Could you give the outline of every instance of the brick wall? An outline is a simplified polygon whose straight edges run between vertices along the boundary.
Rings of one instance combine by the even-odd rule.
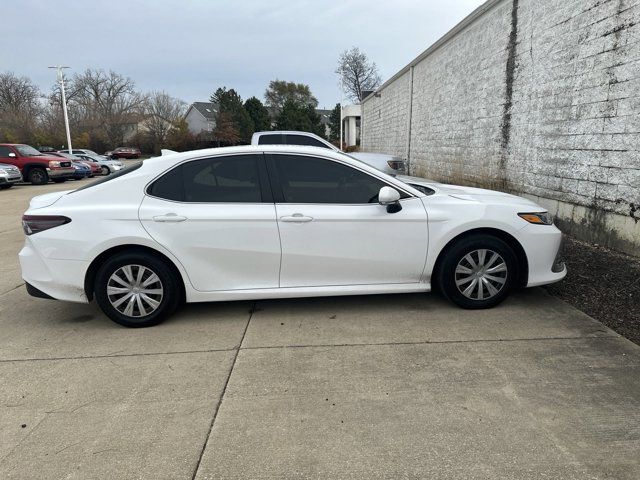
[[[363,149],[408,155],[412,174],[447,182],[488,187],[514,192],[534,199],[556,214],[559,227],[584,239],[601,243],[634,254],[640,254],[640,69],[640,0],[491,0],[379,90],[379,97],[369,97],[363,104]]]

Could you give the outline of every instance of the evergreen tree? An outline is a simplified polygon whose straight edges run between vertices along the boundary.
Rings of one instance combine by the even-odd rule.
[[[331,113],[330,118],[329,129],[330,131],[328,140],[335,143],[339,142],[340,132],[341,110],[341,106],[338,102]]]
[[[281,111],[278,117],[276,124],[278,130],[294,130],[314,133],[324,138],[324,128],[321,122],[321,118],[316,112],[312,104],[305,105],[292,99],[287,99],[284,103]]]
[[[225,86],[217,89],[210,99],[210,101],[218,105],[218,112],[216,116],[216,124],[223,125],[215,130],[225,131],[225,139],[219,138],[218,140],[233,144],[240,143],[249,143],[254,130],[253,122],[249,114],[245,109],[240,95],[233,89],[227,89]],[[237,138],[237,140],[230,142],[227,140]],[[233,129],[237,135],[232,134]]]
[[[244,106],[245,109],[253,121],[254,131],[265,131],[271,129],[271,121],[268,110],[259,99],[254,96],[245,101]]]

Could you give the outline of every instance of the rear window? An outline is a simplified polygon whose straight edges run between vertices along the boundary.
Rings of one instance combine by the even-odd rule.
[[[329,147],[320,141],[312,137],[301,135],[297,135],[289,134],[286,136],[287,140],[287,144],[290,145],[308,146],[319,147],[329,149]]]
[[[282,134],[269,134],[265,135],[260,135],[258,145],[281,145],[285,144],[285,136]]]
[[[134,164],[126,167],[114,173],[112,173],[75,190],[73,191],[75,192],[79,191],[99,185],[110,181],[128,174],[142,166],[142,162],[138,162]]]

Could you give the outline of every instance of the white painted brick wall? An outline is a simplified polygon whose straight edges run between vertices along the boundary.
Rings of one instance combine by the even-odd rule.
[[[580,237],[612,246],[631,253],[640,254],[640,183],[640,0],[518,0],[517,31],[510,114],[505,143],[505,104],[507,100],[507,64],[514,0],[502,0],[492,7],[426,57],[414,65],[410,149],[411,173],[440,181],[502,189],[534,198],[558,215],[560,227]],[[407,72],[380,90],[380,98],[368,98],[363,105],[363,146],[365,150],[406,155],[411,74]]]

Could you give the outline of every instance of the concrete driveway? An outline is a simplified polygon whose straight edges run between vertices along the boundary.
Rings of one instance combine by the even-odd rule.
[[[94,305],[69,304],[30,298],[22,287],[16,255],[23,240],[19,220],[30,196],[69,187],[54,184],[46,187],[20,186],[0,193],[0,240],[4,251],[0,286],[0,479],[125,479],[316,478],[355,479],[375,478],[486,479],[640,479],[640,348],[538,288],[518,293],[497,309],[475,312],[456,309],[435,295],[405,295],[204,304],[190,305],[165,324],[146,330],[123,329],[105,318]]]

